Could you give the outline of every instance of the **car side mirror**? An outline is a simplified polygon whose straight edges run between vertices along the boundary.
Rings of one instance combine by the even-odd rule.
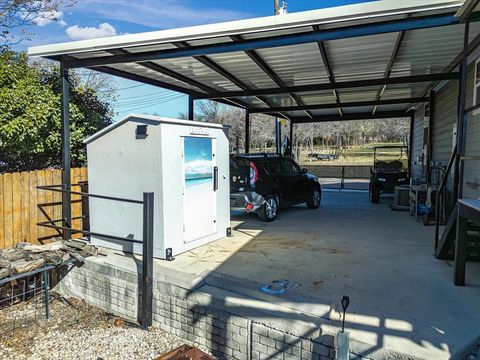
[[[304,168],[302,170],[303,175],[304,174],[308,173],[308,170]]]

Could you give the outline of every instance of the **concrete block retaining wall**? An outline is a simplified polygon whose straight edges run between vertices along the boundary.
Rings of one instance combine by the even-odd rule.
[[[249,359],[335,359],[335,353],[333,336],[319,336],[319,331],[310,331],[307,335],[290,333],[261,319],[269,318],[259,313],[247,317],[239,315],[236,310],[244,311],[241,306],[233,306],[221,296],[216,296],[217,289],[211,289],[207,286],[193,291],[174,284],[162,281],[154,281],[153,317],[154,325],[165,331],[176,335],[223,358],[240,360]],[[86,262],[84,266],[72,270],[61,280],[56,289],[60,293],[82,299],[111,313],[133,320],[137,318],[138,299],[137,292],[137,274],[103,264],[97,258]]]

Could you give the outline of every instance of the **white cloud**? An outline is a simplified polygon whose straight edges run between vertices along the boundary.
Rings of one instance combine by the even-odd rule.
[[[251,17],[252,15],[242,11],[237,11],[219,8],[208,7],[208,2],[204,2],[202,6],[198,5],[193,5],[189,2],[184,0],[165,0],[161,3],[157,0],[144,0],[140,2],[128,0],[112,0],[108,1],[100,0],[83,0],[75,5],[75,10],[86,13],[90,16],[94,13],[106,19],[128,22],[159,29],[172,28],[233,20]]]
[[[59,23],[61,26],[65,26],[68,24],[64,21],[63,16],[63,12],[61,11],[51,10],[53,11],[39,13],[32,21],[35,24],[39,26],[44,26],[52,23],[55,22]]]
[[[66,33],[70,39],[75,40],[81,40],[92,39],[96,38],[113,36],[117,35],[116,29],[108,23],[103,23],[96,27],[84,27],[77,25],[71,26],[66,29]]]

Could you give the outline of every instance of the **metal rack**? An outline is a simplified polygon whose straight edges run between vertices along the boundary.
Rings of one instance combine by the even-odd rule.
[[[145,329],[152,325],[152,309],[153,287],[152,281],[153,275],[153,237],[154,219],[153,215],[154,209],[154,193],[148,192],[143,193],[143,200],[139,200],[92,194],[87,192],[67,190],[67,186],[63,184],[58,185],[38,186],[37,189],[52,191],[70,195],[80,195],[82,199],[95,198],[110,201],[122,202],[142,205],[143,211],[143,236],[142,240],[138,239],[122,237],[94,232],[86,229],[73,229],[70,223],[72,219],[65,218],[46,221],[37,223],[36,225],[63,231],[65,239],[70,239],[72,234],[80,233],[89,236],[94,236],[133,243],[143,244],[142,263],[142,273],[139,294],[139,301],[142,305],[138,318],[139,323]],[[58,223],[62,223],[62,225],[55,225]]]

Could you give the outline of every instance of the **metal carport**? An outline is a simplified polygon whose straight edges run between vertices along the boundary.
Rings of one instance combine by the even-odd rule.
[[[64,226],[69,227],[71,223],[70,198],[70,157],[68,69],[82,67],[184,93],[189,96],[189,118],[193,119],[193,102],[198,99],[211,99],[244,108],[246,112],[246,152],[249,144],[250,113],[262,113],[284,117],[291,121],[291,135],[294,123],[408,117],[416,105],[430,101],[429,94],[434,85],[442,81],[463,78],[462,60],[469,51],[480,43],[480,23],[474,22],[477,13],[472,13],[479,1],[437,0],[385,0],[334,8],[223,23],[34,47],[29,49],[29,55],[45,57],[60,62],[62,78],[63,100],[62,110],[63,162],[63,212]],[[473,21],[469,26],[464,24],[465,20]]]

